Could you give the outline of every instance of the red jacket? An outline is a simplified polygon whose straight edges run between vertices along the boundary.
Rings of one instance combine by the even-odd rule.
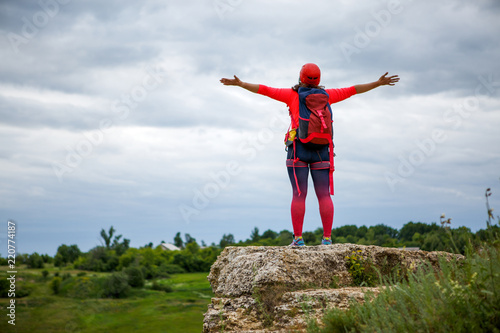
[[[299,109],[299,100],[298,93],[290,88],[274,88],[270,87],[260,84],[259,87],[258,93],[279,101],[286,103],[289,109],[290,115],[292,118],[292,124],[298,125]],[[325,89],[329,96],[329,103],[331,104],[339,102],[348,98],[356,94],[356,91],[354,86],[346,88],[330,89]]]

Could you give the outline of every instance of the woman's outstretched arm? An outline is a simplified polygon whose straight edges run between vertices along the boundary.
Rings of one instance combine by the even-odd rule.
[[[391,76],[387,77],[388,72],[387,72],[378,79],[380,80],[370,83],[355,85],[356,93],[358,94],[366,92],[383,85],[388,85],[392,86],[397,82],[399,81],[399,77],[396,75]]]
[[[245,89],[254,93],[257,93],[259,89],[259,84],[254,84],[241,81],[236,75],[234,75],[234,79],[223,78],[219,81],[225,85],[228,85],[239,86]]]

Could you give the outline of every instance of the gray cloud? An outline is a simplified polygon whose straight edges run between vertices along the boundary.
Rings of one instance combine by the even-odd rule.
[[[227,2],[228,7],[215,7],[216,2],[92,1],[60,3],[52,16],[36,2],[14,1],[0,3],[0,110],[1,166],[0,219],[14,218],[24,225],[25,251],[54,252],[59,243],[79,243],[85,250],[95,245],[99,229],[112,224],[136,245],[173,239],[174,231],[188,232],[197,239],[216,243],[225,232],[246,238],[253,227],[278,229],[291,228],[288,215],[290,191],[284,161],[282,138],[287,128],[287,106],[237,88],[221,86],[219,79],[237,74],[242,80],[279,87],[289,87],[296,83],[301,64],[314,61],[321,66],[323,82],[327,87],[342,87],[376,80],[385,71],[402,76],[397,87],[383,87],[334,105],[337,152],[335,225],[386,223],[398,228],[409,220],[436,221],[443,211],[457,223],[475,229],[483,227],[483,189],[496,186],[500,152],[493,142],[498,142],[500,66],[497,59],[498,1],[427,3],[401,0],[399,7],[388,7],[388,2],[336,3],[321,1],[306,7],[302,1],[255,1]],[[206,198],[188,224],[179,211],[181,205],[193,206],[199,192]],[[320,228],[313,195],[309,200],[305,229]],[[240,169],[223,188],[218,184],[214,175],[222,175],[233,161]],[[446,139],[432,143],[434,131],[442,131]],[[219,186],[218,193],[209,199],[204,190]],[[25,38],[16,46],[12,33]],[[41,234],[51,242],[37,241]],[[392,188],[386,174],[394,176]],[[500,202],[492,196],[493,207]],[[143,232],[137,233],[139,220]]]

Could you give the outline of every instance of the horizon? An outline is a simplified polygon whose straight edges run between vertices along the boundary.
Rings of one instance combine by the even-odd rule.
[[[105,245],[100,237],[99,243],[87,249],[83,249],[77,244],[68,244],[64,243],[64,245],[70,246],[73,245],[77,245],[82,253],[86,253],[96,247],[105,246]],[[201,246],[203,241],[208,246],[219,246],[220,240],[223,238],[224,234],[222,234],[217,242],[212,242],[210,243],[206,242],[202,239],[197,239],[193,237],[196,243]],[[174,244],[174,238],[177,233],[176,231],[170,240],[163,239],[157,243],[153,243],[153,249],[159,246],[163,243]],[[22,252],[17,252],[17,254],[32,254],[36,252],[41,255],[44,254],[54,257],[57,252],[57,248],[58,247],[63,244],[59,244],[56,249],[52,255],[50,253],[35,251],[28,253]],[[407,223],[420,223],[439,226],[440,223],[434,222],[428,223],[422,222],[408,221],[399,228],[393,228],[399,232]],[[235,239],[235,244],[247,241],[251,238],[251,234],[256,227],[255,227],[250,230],[247,238]],[[259,235],[262,235],[265,231],[269,230],[279,233],[283,231],[288,231],[292,233],[294,232],[286,229],[280,230],[273,230],[272,228],[263,230],[259,229]],[[453,226],[453,221],[448,227],[452,230],[466,227],[464,226]],[[149,245],[149,242],[142,245],[130,246],[130,248],[140,248]],[[480,230],[486,230],[486,221],[485,223],[485,228],[480,228],[477,230],[469,230],[473,233],[476,233]],[[186,235],[192,236],[189,233],[181,234],[181,237],[184,244]],[[116,229],[117,235],[121,235],[122,239],[130,239],[123,235]],[[303,233],[316,231],[318,229],[323,229],[320,227],[313,230],[304,230]],[[365,227],[369,228],[372,226],[362,225],[359,226],[355,225],[358,229],[361,227]],[[333,230],[346,226],[353,226],[351,225],[347,224],[339,227],[334,227]],[[4,257],[1,251],[0,253],[0,257]],[[134,241],[130,238],[131,243]],[[496,218],[500,221],[500,217]],[[379,225],[386,225],[384,224],[376,224]],[[101,228],[105,230],[108,228]],[[495,225],[499,223],[494,223]]]

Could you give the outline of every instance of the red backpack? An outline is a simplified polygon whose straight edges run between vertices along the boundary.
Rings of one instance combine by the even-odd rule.
[[[333,195],[333,176],[334,166],[333,122],[332,111],[329,102],[329,95],[322,89],[301,87],[298,89],[299,101],[299,124],[292,124],[293,128],[297,128],[297,139],[311,148],[321,148],[327,145],[329,146],[330,168],[330,194]]]
[[[314,145],[330,145],[333,141],[333,123],[331,107],[328,101],[330,96],[322,89],[300,87],[298,90],[299,98],[299,112],[298,137],[301,141],[301,142],[314,148]]]

